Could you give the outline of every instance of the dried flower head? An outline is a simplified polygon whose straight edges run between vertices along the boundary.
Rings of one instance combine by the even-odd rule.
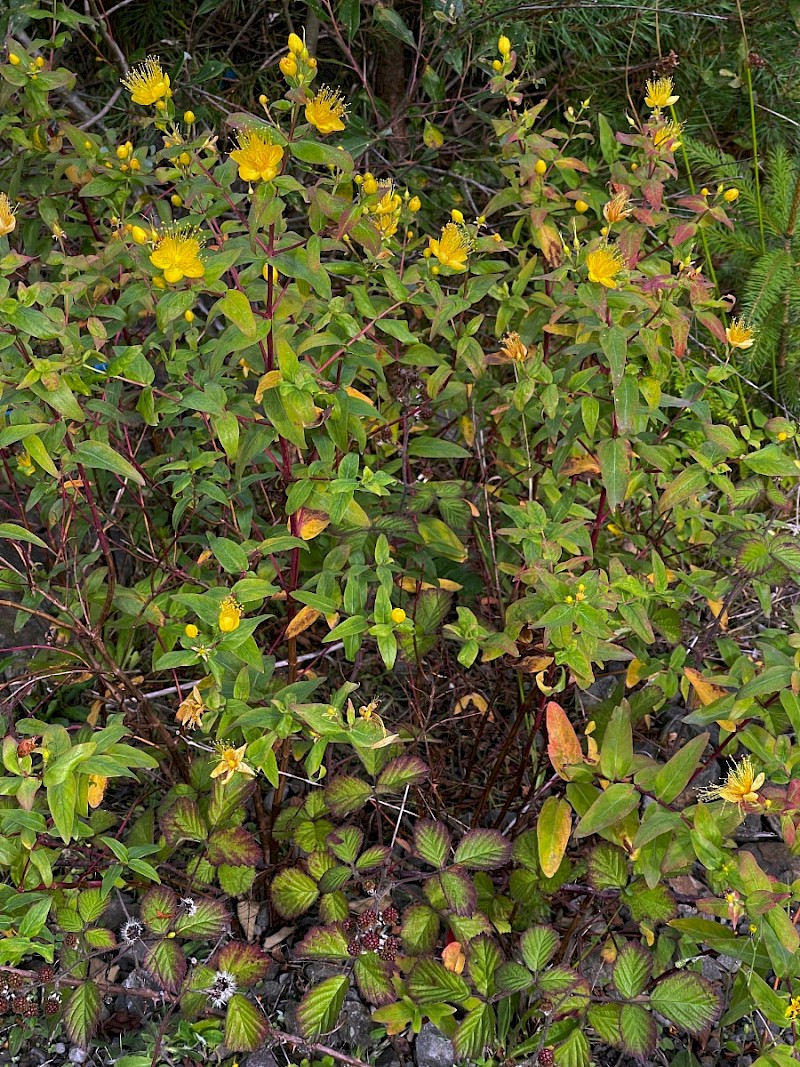
[[[511,362],[520,363],[524,362],[528,356],[528,348],[522,341],[518,332],[509,332],[503,338],[500,351],[503,356]]]
[[[725,332],[728,343],[732,348],[745,349],[749,348],[755,343],[755,332],[753,328],[747,324],[743,318],[737,318],[727,327]]]
[[[467,258],[473,246],[472,240],[465,228],[451,222],[444,226],[439,239],[429,238],[429,251],[444,266],[449,268],[455,272],[463,272],[467,267]]]
[[[720,799],[730,804],[742,805],[746,803],[753,804],[759,801],[758,791],[765,781],[764,773],[755,774],[750,757],[746,756],[738,763],[733,766],[722,783],[718,785],[705,788],[698,795],[700,800],[708,802]]]
[[[630,215],[631,211],[629,204],[629,194],[625,191],[621,191],[605,204],[603,208],[603,215],[607,222],[611,224],[622,221]]]
[[[306,104],[305,111],[306,120],[317,129],[320,134],[325,135],[345,129],[344,118],[346,114],[346,107],[341,93],[328,87],[322,87],[313,98]]]
[[[189,897],[179,898],[179,907],[186,916],[191,917],[197,914],[198,908],[196,901],[192,898]]]
[[[144,926],[138,919],[128,919],[120,928],[119,933],[120,941],[126,945],[132,945],[141,940],[144,933]]]
[[[122,83],[131,93],[132,103],[148,106],[172,95],[169,76],[163,71],[158,57],[149,56],[131,70],[126,78],[122,79]]]
[[[165,280],[172,285],[185,278],[201,278],[206,270],[200,258],[202,243],[197,230],[183,226],[174,226],[159,235],[155,249],[149,258],[154,267],[163,270]]]
[[[12,232],[16,227],[15,208],[11,203],[6,193],[0,193],[0,236],[6,235]]]
[[[234,975],[227,971],[217,971],[214,976],[214,979],[208,991],[210,1003],[216,1008],[223,1008],[236,992],[237,984]]]
[[[621,253],[618,248],[608,245],[603,245],[586,255],[586,261],[589,281],[601,284],[607,288],[617,288],[616,276],[624,269],[624,261]]]
[[[238,164],[239,177],[246,182],[270,181],[277,175],[284,152],[283,146],[273,144],[271,136],[268,132],[253,129],[243,131],[237,136],[238,148],[230,153],[230,157]]]
[[[195,685],[190,693],[181,703],[176,714],[176,719],[181,726],[195,728],[201,725],[203,713],[206,711],[200,692]]]
[[[220,742],[216,747],[219,758],[219,762],[211,772],[211,778],[221,777],[223,785],[227,783],[235,773],[241,773],[250,776],[255,777],[256,772],[243,761],[247,745],[242,745],[238,749]]]
[[[645,104],[655,112],[659,112],[663,109],[677,102],[679,96],[673,94],[674,83],[671,77],[665,77],[646,81],[646,88]]]

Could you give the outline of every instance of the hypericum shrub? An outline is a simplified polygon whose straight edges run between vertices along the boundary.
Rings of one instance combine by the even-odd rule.
[[[359,169],[344,98],[323,85],[304,41],[292,34],[280,65],[287,92],[215,132],[197,124],[191,95],[150,56],[124,78],[132,116],[117,145],[72,123],[49,97],[73,79],[48,65],[46,39],[7,46],[0,129],[13,147],[0,166],[0,438],[4,605],[15,608],[26,672],[4,683],[8,719],[0,784],[2,965],[30,984],[29,958],[42,955],[67,1035],[86,1045],[100,1023],[111,961],[124,960],[145,975],[149,1018],[168,1005],[147,1052],[156,1057],[172,1019],[182,1041],[244,1052],[272,1037],[295,1048],[334,1029],[351,977],[389,1034],[418,1031],[426,1018],[452,1036],[458,1056],[589,1065],[593,1043],[614,1046],[643,1060],[709,1030],[722,1011],[721,990],[696,972],[701,949],[742,961],[724,1020],[731,1024],[755,1007],[794,1041],[798,884],[774,883],[747,851],[734,858],[734,830],[748,813],[775,816],[788,847],[797,847],[800,640],[773,599],[800,570],[796,540],[794,430],[774,421],[730,426],[729,354],[754,342],[753,330],[709,284],[695,244],[705,227],[731,224],[726,203],[684,193],[676,179],[672,82],[648,82],[644,114],[622,135],[598,122],[599,155],[587,106],[567,113],[566,128],[540,128],[541,104],[525,109],[509,40],[486,62],[487,92],[508,109],[488,127],[503,182],[473,219],[458,207],[423,233],[420,193]],[[469,768],[484,790],[463,821],[431,794],[426,732],[397,709],[387,725],[371,695],[431,690],[431,708],[444,699],[441,664],[476,687],[489,669],[512,678],[519,702],[503,709],[513,724],[492,765]],[[307,990],[296,1013],[302,1037],[278,1030],[249,992],[268,972],[261,949],[231,932],[231,897],[269,898],[275,917],[314,920],[295,949],[301,958],[333,959],[342,972]],[[664,705],[695,694],[688,730],[662,751],[642,750],[639,731]],[[678,916],[674,878],[700,866],[709,889],[702,918]],[[581,696],[605,674],[618,676],[613,696],[584,716]],[[699,804],[695,779],[730,756],[733,767]],[[515,786],[497,782],[514,738],[525,737]],[[101,923],[119,890],[136,906],[118,929]],[[768,619],[760,630],[730,624],[744,598]],[[19,1043],[38,1023],[4,994]],[[319,672],[328,651],[349,678],[337,687]],[[481,738],[492,708],[463,684],[482,716]],[[505,832],[481,826],[490,804]],[[710,366],[707,343],[725,355]]]

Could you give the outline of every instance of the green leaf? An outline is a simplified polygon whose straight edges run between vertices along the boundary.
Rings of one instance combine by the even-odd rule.
[[[94,982],[86,980],[74,990],[66,1004],[64,1011],[64,1023],[67,1034],[72,1042],[82,1048],[86,1048],[98,1025],[102,1001],[99,989]]]
[[[178,989],[186,973],[187,965],[185,954],[176,941],[164,939],[153,944],[149,949],[145,957],[144,965],[146,970],[155,977],[167,991],[174,992]]]
[[[597,445],[597,455],[604,487],[606,491],[609,506],[612,510],[616,510],[624,503],[630,479],[630,462],[631,448],[630,441],[626,438],[619,437],[605,439]]]
[[[408,787],[421,784],[428,776],[429,771],[424,762],[417,757],[409,756],[401,756],[391,761],[381,773],[378,779],[376,790],[378,794],[393,794],[402,793]]]
[[[611,372],[612,383],[615,389],[619,386],[625,371],[627,348],[627,338],[624,329],[618,326],[613,326],[609,329],[600,332],[600,342]]]
[[[78,798],[77,782],[74,774],[68,772],[63,780],[47,786],[47,803],[57,831],[62,840],[67,843],[71,841]]]
[[[480,996],[488,997],[493,995],[495,991],[495,975],[502,962],[502,955],[495,942],[485,936],[481,935],[469,943],[467,950],[467,964],[470,976]]]
[[[476,829],[467,832],[459,843],[455,851],[454,862],[468,869],[485,871],[494,870],[506,864],[511,859],[512,845],[499,831],[484,829]]]
[[[330,781],[325,790],[325,800],[333,815],[340,817],[344,817],[353,812],[361,809],[372,795],[372,788],[367,782],[353,776],[339,775]]]
[[[419,961],[414,967],[408,979],[409,994],[420,1004],[428,1004],[442,1001],[459,1003],[468,999],[470,992],[468,985],[461,977],[446,969],[444,965],[435,960],[428,959]]]
[[[160,935],[167,933],[173,920],[178,915],[178,902],[177,897],[173,890],[165,886],[156,886],[147,891],[141,902],[140,913],[141,919],[152,933]]]
[[[477,896],[474,884],[464,872],[456,868],[441,872],[438,881],[449,907],[457,916],[469,916],[474,912],[477,902]]]
[[[391,8],[383,5],[376,5],[373,14],[376,24],[382,28],[391,35],[402,41],[410,47],[416,50],[417,44],[413,35],[399,14]]]
[[[248,987],[262,980],[268,972],[270,967],[270,959],[258,945],[250,944],[240,941],[231,941],[218,951],[214,960],[214,969],[226,971],[233,975],[239,988]]]
[[[327,979],[307,992],[297,1007],[296,1016],[302,1035],[308,1040],[313,1040],[332,1031],[336,1027],[349,983],[348,977],[342,975]]]
[[[17,524],[13,523],[0,523],[0,538],[31,543],[43,549],[48,549],[47,544],[37,535]]]
[[[669,484],[661,496],[658,503],[658,510],[660,514],[668,512],[694,495],[703,491],[706,487],[708,480],[708,474],[698,465],[692,465],[681,471]]]
[[[26,439],[26,447],[28,452],[37,465],[54,477],[59,477],[59,472],[43,443],[37,435],[32,435]]]
[[[184,796],[179,798],[160,819],[161,830],[165,839],[170,846],[174,847],[184,840],[202,842],[206,840],[208,831],[197,804],[194,800],[189,797]]]
[[[391,968],[380,958],[376,952],[365,952],[357,958],[354,965],[354,976],[362,997],[370,1003],[381,1005],[388,1004],[393,998],[393,988],[390,974]]]
[[[438,939],[440,924],[439,915],[425,904],[419,903],[404,909],[401,931],[401,935],[406,952],[414,955],[433,951]]]
[[[613,980],[618,991],[623,998],[631,1000],[638,996],[644,989],[652,973],[652,959],[644,948],[629,942],[621,950],[614,965]]]
[[[229,538],[218,537],[209,539],[209,545],[213,554],[226,572],[239,574],[248,570],[248,555],[241,546]]]
[[[182,316],[186,311],[191,309],[196,300],[196,293],[190,289],[169,292],[161,296],[156,306],[156,322],[159,329],[163,331],[170,322]]]
[[[639,795],[632,784],[616,783],[609,786],[594,802],[580,820],[574,832],[576,837],[582,837],[599,832],[621,821],[637,807],[639,802]]]
[[[571,808],[568,802],[561,797],[549,796],[543,805],[539,814],[536,827],[539,861],[543,874],[548,878],[553,878],[561,865],[572,829],[571,816]]]
[[[185,937],[198,938],[215,938],[221,936],[230,920],[230,916],[224,904],[220,901],[206,899],[197,901],[193,912],[180,912],[174,922],[175,931]]]
[[[306,874],[298,868],[289,868],[278,873],[272,882],[271,893],[274,906],[282,917],[291,919],[296,918],[308,911],[314,903],[319,895],[317,884]]]
[[[797,461],[785,453],[779,444],[771,444],[741,458],[744,465],[757,474],[778,477],[800,477],[800,467]]]
[[[218,415],[211,415],[210,419],[213,430],[223,448],[227,458],[231,461],[235,460],[238,452],[240,432],[238,419],[234,413],[229,411],[225,411]]]
[[[677,798],[686,786],[697,768],[710,736],[707,732],[693,738],[677,752],[670,759],[657,773],[653,788],[656,797],[662,804],[670,804]]]
[[[348,949],[348,939],[339,926],[323,927],[318,926],[311,929],[297,946],[296,952],[301,958],[320,959],[338,959],[345,960],[351,958]]]
[[[481,1003],[469,1011],[458,1027],[453,1037],[453,1044],[456,1054],[459,1058],[470,1062],[474,1062],[483,1057],[485,1053],[494,1042],[496,1025],[494,1011],[488,1003]]]
[[[625,778],[629,774],[633,759],[633,746],[630,707],[624,701],[622,706],[615,708],[604,733],[600,757],[600,769],[605,778],[615,781]]]
[[[145,486],[145,479],[133,466],[106,443],[99,441],[83,441],[78,444],[72,454],[71,459],[85,467],[104,470],[117,474],[132,481],[141,486]]]
[[[620,1014],[621,1047],[630,1055],[634,1056],[641,1062],[646,1062],[656,1047],[658,1033],[655,1021],[650,1013],[642,1005],[623,1005]]]
[[[217,876],[221,887],[225,894],[231,897],[242,896],[251,889],[258,872],[254,867],[222,864],[217,869]]]
[[[414,826],[414,843],[416,852],[425,862],[438,869],[443,867],[447,863],[451,846],[451,838],[444,824],[420,819]]]
[[[589,856],[588,873],[589,882],[595,889],[600,890],[614,888],[621,889],[627,885],[629,874],[627,857],[624,851],[616,846],[608,843],[601,843],[594,848]]]
[[[219,302],[218,306],[228,320],[238,327],[244,336],[250,339],[254,339],[256,335],[256,322],[248,299],[241,291],[234,289],[229,289]]]
[[[524,961],[529,968],[534,971],[541,971],[554,955],[559,943],[559,938],[554,928],[544,925],[538,925],[529,928],[523,933],[520,942],[520,947]]]
[[[709,982],[698,975],[690,972],[667,977],[658,982],[651,995],[652,1008],[681,1028],[697,1037],[709,1028],[716,1018],[720,1009],[720,1001]]]
[[[471,454],[467,449],[457,443],[439,438],[426,436],[418,436],[412,438],[408,446],[408,454],[413,456],[444,459],[451,458],[458,459],[469,458]]]
[[[263,1047],[269,1028],[268,1020],[258,1008],[242,995],[237,993],[228,1002],[225,1024],[225,1047],[231,1051],[256,1052]]]

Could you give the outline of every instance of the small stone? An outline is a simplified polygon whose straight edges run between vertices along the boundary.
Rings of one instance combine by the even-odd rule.
[[[85,1063],[88,1057],[88,1053],[84,1050],[79,1048],[71,1048],[68,1055],[68,1059],[70,1063],[79,1064]]]
[[[415,1059],[417,1067],[452,1067],[456,1060],[454,1049],[451,1041],[432,1024],[428,1022],[423,1025],[414,1043]]]

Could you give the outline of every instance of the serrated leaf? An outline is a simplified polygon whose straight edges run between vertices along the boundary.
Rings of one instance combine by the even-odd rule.
[[[451,845],[451,836],[443,824],[427,820],[419,820],[414,826],[414,844],[417,855],[430,865],[438,869],[444,866],[448,861]]]
[[[336,1027],[349,983],[347,976],[338,976],[327,979],[306,993],[297,1007],[296,1016],[302,1035],[308,1040],[314,1040],[321,1036],[330,1032]]]
[[[297,868],[290,868],[279,873],[272,882],[271,895],[274,906],[281,916],[291,919],[296,918],[308,911],[318,898],[319,892],[317,884],[302,871]]]
[[[408,979],[409,994],[420,1004],[432,1004],[440,1001],[460,1003],[468,999],[470,992],[468,985],[461,977],[448,970],[438,961],[426,959],[418,962],[414,967]]]
[[[237,993],[228,1002],[225,1024],[225,1047],[231,1051],[256,1052],[263,1047],[269,1028],[268,1020],[259,1009],[242,995]]]
[[[361,809],[367,802],[372,795],[372,789],[370,785],[362,780],[353,776],[339,775],[332,779],[325,788],[325,800],[332,813],[338,817],[345,817],[351,813]]]
[[[403,914],[401,929],[401,936],[406,952],[415,955],[433,951],[438,940],[440,921],[438,914],[425,904],[419,903],[406,908]]]
[[[214,960],[214,969],[226,971],[233,975],[239,988],[246,988],[263,979],[268,972],[270,965],[270,959],[259,946],[240,941],[231,941],[218,951]]]
[[[372,846],[364,851],[358,858],[355,865],[359,871],[372,869],[383,864],[388,858],[390,851],[387,846]]]
[[[589,856],[588,877],[591,885],[598,890],[614,888],[620,889],[626,887],[629,876],[627,856],[622,849],[610,844],[602,843],[594,848]]]
[[[676,913],[675,903],[668,889],[662,884],[649,889],[642,881],[632,883],[626,894],[632,918],[637,922],[646,919],[664,922],[672,918]]]
[[[485,871],[494,870],[508,863],[511,857],[512,847],[510,842],[498,831],[486,829],[476,829],[467,832],[459,843],[455,851],[454,862],[468,869]]]
[[[250,890],[255,880],[257,872],[253,867],[247,866],[222,864],[218,867],[216,871],[220,886],[226,895],[232,897],[241,896]]]
[[[620,1024],[622,1005],[611,1003],[609,1004],[592,1004],[588,1010],[588,1021],[602,1042],[616,1048],[621,1048],[622,1044],[621,1028]]]
[[[628,943],[621,950],[614,965],[613,974],[613,981],[618,991],[623,998],[632,1000],[643,991],[652,973],[652,960],[646,950],[640,946]]]
[[[178,902],[176,894],[167,886],[157,886],[148,890],[141,901],[140,914],[142,921],[149,930],[156,934],[166,934],[178,913]]]
[[[174,847],[184,840],[203,842],[207,836],[207,827],[200,813],[198,805],[192,798],[184,796],[177,799],[160,819],[161,830],[168,844]]]
[[[401,756],[391,761],[381,773],[378,779],[376,791],[380,794],[396,794],[404,792],[406,788],[421,784],[428,776],[428,769],[424,762],[416,757],[410,756]]]
[[[533,983],[533,977],[528,969],[516,962],[510,961],[500,967],[496,973],[496,984],[498,992],[506,995],[528,989]]]
[[[262,851],[252,834],[240,827],[236,827],[216,831],[209,837],[207,849],[207,859],[215,866],[226,864],[235,866],[242,865],[254,866],[263,859]]]
[[[561,797],[549,796],[543,805],[538,817],[536,828],[539,860],[542,872],[548,878],[553,877],[561,865],[572,829],[570,805]]]
[[[473,1062],[483,1057],[486,1051],[493,1045],[495,1038],[496,1022],[494,1012],[491,1006],[485,1002],[470,1010],[459,1025],[453,1037],[453,1045],[457,1056],[462,1059]]]
[[[391,967],[380,958],[376,952],[367,952],[361,954],[356,960],[354,966],[354,975],[359,990],[363,998],[370,1003],[378,1005],[385,1005],[394,999],[391,977]]]
[[[165,939],[155,943],[149,948],[145,957],[144,967],[161,985],[167,992],[175,992],[179,987],[186,973],[187,965],[185,954],[177,942],[173,939]]]
[[[348,950],[348,939],[341,928],[337,926],[330,926],[324,927],[318,926],[311,929],[298,945],[296,950],[298,955],[303,958],[320,959],[350,959],[350,954]]]
[[[329,833],[326,839],[326,843],[331,852],[343,863],[351,864],[356,861],[363,841],[363,832],[355,826],[345,826],[336,829]]]
[[[469,973],[477,991],[481,996],[488,997],[493,995],[495,991],[495,975],[502,962],[502,956],[500,950],[494,941],[484,936],[479,936],[469,943],[467,947],[467,964]]]
[[[477,894],[472,880],[462,871],[452,867],[438,876],[438,880],[449,907],[456,915],[467,916],[474,912],[477,902]]]
[[[529,928],[523,933],[520,942],[520,948],[526,965],[533,971],[541,971],[554,955],[559,943],[559,938],[557,933],[552,927],[544,925],[538,925]]]
[[[671,1022],[697,1037],[708,1029],[715,1020],[720,1010],[720,1001],[709,982],[695,973],[686,972],[661,979],[650,994],[652,1007]]]
[[[197,938],[202,937],[217,938],[223,933],[229,922],[230,916],[226,908],[221,902],[212,900],[201,900],[196,902],[194,911],[181,911],[175,921],[174,926],[175,931],[183,936]]]
[[[102,1001],[100,991],[94,982],[87,980],[73,990],[64,1008],[64,1025],[69,1039],[76,1045],[82,1048],[88,1047],[89,1040],[96,1030],[99,1021]]]
[[[633,785],[626,783],[616,783],[609,786],[595,801],[582,817],[575,830],[575,837],[584,837],[601,831],[621,821],[638,806],[640,798]]]

